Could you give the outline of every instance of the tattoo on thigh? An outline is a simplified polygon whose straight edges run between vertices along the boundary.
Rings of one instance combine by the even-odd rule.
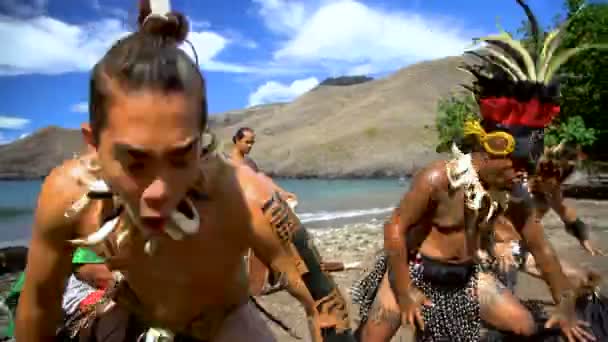
[[[383,307],[381,303],[377,300],[373,303],[369,316],[369,321],[373,323],[385,323],[389,325],[392,329],[396,329],[400,327],[401,323],[401,316],[399,312]]]

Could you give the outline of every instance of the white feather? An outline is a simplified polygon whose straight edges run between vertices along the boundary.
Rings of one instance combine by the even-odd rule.
[[[294,211],[298,204],[298,201],[293,199],[287,199],[286,201],[289,206],[290,207],[292,211]]]
[[[117,217],[105,223],[100,229],[93,233],[89,235],[84,239],[77,239],[69,240],[68,242],[74,245],[81,246],[92,246],[97,244],[103,241],[118,225],[119,219],[121,217]]]

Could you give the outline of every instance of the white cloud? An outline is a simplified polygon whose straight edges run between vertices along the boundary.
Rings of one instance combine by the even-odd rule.
[[[22,134],[17,138],[19,139],[23,139],[31,135],[31,133],[29,132],[27,132]]]
[[[42,16],[28,19],[18,19],[0,15],[0,35],[3,45],[12,47],[0,54],[0,75],[13,75],[39,73],[44,74],[58,74],[70,72],[88,72],[117,39],[124,36],[128,33],[121,20],[115,19],[103,19],[84,25],[74,25],[54,18]],[[246,72],[256,72],[256,68],[216,60],[217,55],[232,42],[220,34],[209,31],[192,31],[188,38],[196,49],[201,67],[207,71]],[[187,53],[192,54],[190,47],[185,43],[183,47]]]
[[[0,116],[0,129],[14,130],[18,130],[23,128],[30,123],[30,120],[25,118],[14,117],[4,116]]]
[[[78,113],[88,113],[89,109],[88,102],[81,102],[79,103],[75,104],[69,109],[73,112]]]
[[[374,74],[377,72],[373,64],[369,63],[364,63],[366,64],[362,64],[354,66],[348,70],[346,71],[346,75],[350,76],[361,75],[369,75]]]
[[[387,11],[371,7],[357,1],[349,0],[319,0],[316,8],[310,8],[311,1],[279,0],[253,0],[260,6],[259,13],[268,29],[286,38],[274,53],[274,60],[282,64],[297,65],[319,65],[332,74],[350,74],[368,72],[378,73],[395,69],[414,62],[461,54],[470,44],[470,37],[455,20],[428,16],[406,11]]]
[[[258,5],[258,13],[262,18],[266,26],[272,31],[279,34],[290,35],[296,34],[305,22],[309,14],[308,9],[305,4],[311,4],[311,1],[304,2],[302,1],[280,0],[253,0],[254,3]]]
[[[275,81],[269,81],[258,87],[256,91],[250,94],[249,99],[249,106],[253,106],[267,103],[284,102],[290,101],[306,92],[308,92],[319,84],[319,80],[314,77],[297,80],[288,85]]]
[[[0,74],[10,75],[35,73],[48,74],[57,74],[78,71],[88,71],[103,54],[113,41],[126,34],[120,22],[114,19],[105,19],[82,26],[72,25],[53,18],[42,16],[24,20],[6,17],[0,17],[0,35],[3,39],[5,46],[11,46],[0,55]]]
[[[231,29],[221,30],[221,34],[229,39],[233,44],[250,49],[254,49],[258,47],[258,43],[253,40],[244,36],[241,32]]]

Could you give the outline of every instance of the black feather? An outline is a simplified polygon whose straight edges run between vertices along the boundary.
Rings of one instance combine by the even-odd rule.
[[[516,0],[518,4],[522,7],[528,18],[530,25],[532,36],[532,42],[533,44],[531,50],[531,55],[534,61],[536,62],[540,54],[540,50],[542,46],[542,38],[540,33],[540,29],[536,18],[528,5],[522,0]]]

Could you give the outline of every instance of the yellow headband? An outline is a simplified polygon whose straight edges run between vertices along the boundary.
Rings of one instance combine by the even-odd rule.
[[[476,136],[483,147],[488,153],[498,156],[505,156],[513,152],[515,148],[515,141],[512,135],[506,132],[502,131],[495,131],[488,134],[483,128],[477,120],[469,120],[464,123],[463,130],[464,136],[466,137],[471,135]],[[497,151],[492,148],[488,142],[493,138],[499,138],[507,140],[507,145],[504,150]]]

